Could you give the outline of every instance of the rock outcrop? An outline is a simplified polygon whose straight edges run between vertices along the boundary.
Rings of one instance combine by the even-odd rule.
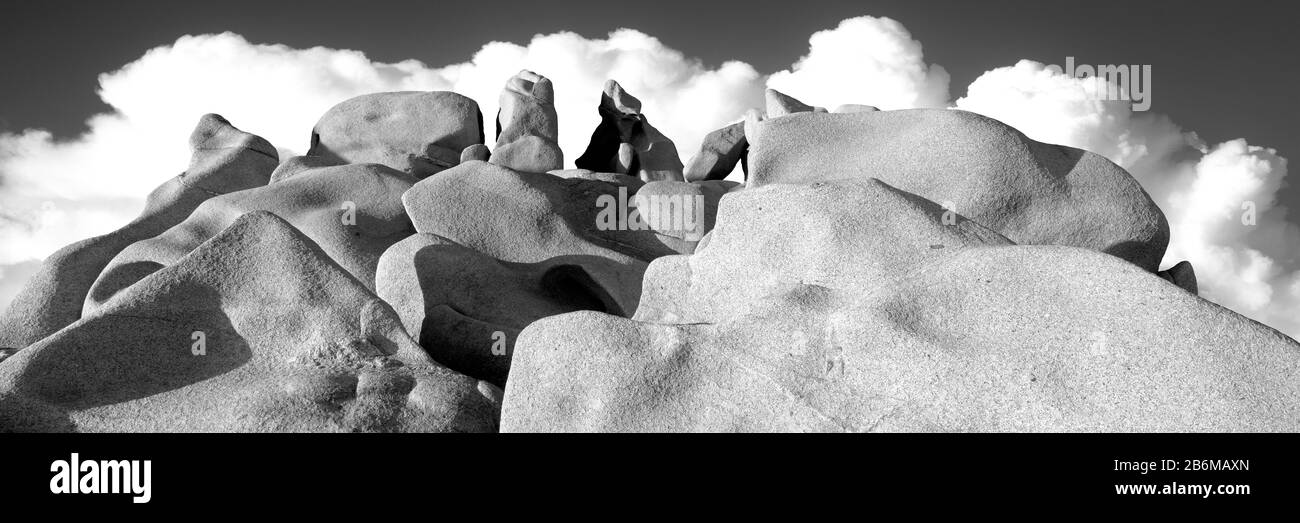
[[[143,211],[135,220],[114,232],[74,243],[51,254],[0,317],[0,347],[23,348],[80,319],[84,302],[95,280],[114,257],[131,244],[157,235],[180,222],[202,203],[215,196],[265,185],[278,161],[276,149],[264,139],[239,130],[219,115],[209,114],[201,118],[189,139],[192,155],[189,167],[181,174],[167,181],[149,194]]]
[[[273,184],[214,197],[200,205],[187,219],[158,236],[135,243],[124,249],[104,269],[86,297],[84,313],[94,311],[117,294],[156,270],[174,263],[245,214],[256,211],[269,211],[286,220],[318,244],[329,256],[368,288],[373,288],[375,268],[381,255],[390,246],[415,232],[401,204],[401,195],[418,181],[413,176],[378,164],[351,164],[308,170]]]
[[[733,171],[737,163],[741,163],[743,168],[747,170],[746,160],[748,145],[744,133],[744,122],[738,122],[714,131],[704,137],[700,150],[690,160],[684,171],[685,180],[693,182],[724,179]]]
[[[520,331],[536,319],[579,310],[592,310],[629,317],[639,302],[641,272],[599,256],[557,256],[535,263],[504,262],[432,234],[419,234],[396,244],[386,252],[380,262],[377,279],[377,295],[395,308],[407,332],[437,360],[451,368],[503,386],[509,369],[514,343]]]
[[[709,135],[684,170],[673,142],[648,123],[637,100],[612,81],[606,83],[590,145],[572,169],[563,166],[553,84],[540,74],[521,70],[502,90],[493,149],[487,146],[477,103],[448,92],[377,93],[344,101],[319,119],[309,152],[278,164],[272,145],[209,114],[194,132],[190,170],[154,191],[142,216],[116,232],[70,246],[51,257],[0,321],[0,431],[685,431],[1300,431],[1300,343],[1201,298],[1190,262],[1157,271],[1171,232],[1163,214],[1127,172],[1094,153],[1037,142],[995,120],[956,110],[879,111],[869,106],[841,106],[831,113],[769,89],[765,107]],[[724,180],[739,161],[747,174],[745,185]]]
[[[1199,294],[1199,287],[1193,266],[1187,261],[1181,261],[1168,269],[1157,273],[1160,276],[1168,281],[1194,295]]]
[[[471,145],[484,143],[483,119],[477,103],[461,94],[440,91],[426,92],[411,91],[369,94],[352,98],[333,107],[323,115],[312,131],[311,147],[305,156],[316,157],[335,165],[370,163],[382,164],[420,179],[458,164],[462,151]]]
[[[471,161],[419,182],[401,197],[417,231],[440,236],[503,261],[533,263],[559,256],[579,255],[604,257],[631,266],[640,265],[662,255],[691,252],[696,242],[658,233],[648,226],[640,227],[636,219],[633,185],[580,177],[562,178],[548,174],[520,172],[490,163]]]
[[[540,319],[521,333],[505,394],[502,431],[1289,431],[1300,430],[1300,343],[1166,283],[1162,278],[1110,256],[1077,247],[1017,245],[964,217],[948,225],[941,206],[871,179],[751,188],[728,198],[708,245],[692,256],[670,256],[653,261],[647,273],[641,306],[632,320],[591,311]]]
[[[824,113],[795,114],[751,123],[745,134],[750,145],[748,186],[756,187],[780,183],[804,183],[872,177],[940,204],[1006,236],[1017,243],[1075,246],[1108,253],[1129,261],[1149,272],[1155,272],[1169,242],[1169,226],[1162,212],[1132,176],[1102,156],[1074,148],[1040,143],[993,119],[960,110],[918,109],[844,114]]]
[[[554,105],[554,91],[550,80],[526,69],[510,79],[499,97],[500,110],[497,119],[496,146],[491,155],[491,162],[517,171],[543,173],[563,168],[563,155],[558,143],[558,118]],[[478,157],[462,158],[462,162],[468,159],[483,159]]]
[[[130,287],[108,305],[8,359],[0,367],[0,424],[9,430],[32,431],[360,431],[494,431],[499,389],[439,366],[406,334],[393,310],[288,223],[266,212],[247,213],[183,258]]]
[[[593,134],[588,148],[576,161],[576,167],[596,171],[635,175],[646,181],[667,180],[684,181],[680,158],[673,142],[652,126],[641,112],[641,101],[626,92],[615,80],[609,80],[605,84],[598,110],[603,119]]]

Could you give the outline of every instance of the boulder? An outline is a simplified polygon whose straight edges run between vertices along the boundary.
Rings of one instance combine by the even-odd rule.
[[[703,139],[700,150],[692,157],[684,171],[685,181],[722,180],[732,173],[737,163],[745,162],[748,146],[744,132],[744,122],[742,121],[711,132]]]
[[[641,112],[641,102],[627,92],[614,80],[607,80],[598,109],[602,120],[594,132],[587,149],[575,162],[578,168],[595,171],[637,175],[645,181],[668,180],[683,181],[682,165],[674,143],[652,126]]]
[[[1186,431],[1296,431],[1300,426],[1300,344],[1268,328],[1168,284],[1155,274],[1090,249],[1048,245],[1015,245],[985,227],[959,216],[954,223],[939,205],[881,183],[858,179],[750,188],[727,197],[708,245],[692,256],[670,256],[654,261],[647,272],[641,306],[633,319],[588,311],[548,317],[525,328],[518,340],[502,409],[501,431],[790,431],[794,432],[997,431],[1181,432]]]
[[[549,171],[551,175],[562,178],[594,180],[602,181],[613,184],[617,186],[627,188],[629,194],[634,194],[647,183],[637,177],[625,174],[598,172],[585,169],[564,169]]]
[[[501,261],[432,234],[417,234],[392,246],[381,258],[376,277],[377,296],[394,307],[408,333],[439,362],[465,374],[503,386],[518,332],[537,319],[576,310],[594,310],[629,317],[635,309],[640,295],[640,271],[629,271],[620,263],[600,256],[558,256],[535,263],[515,263]]]
[[[272,173],[270,179],[270,183],[274,183],[285,180],[301,172],[332,166],[345,165],[345,163],[335,160],[321,157],[309,156],[293,156],[279,164]]]
[[[1156,271],[1170,238],[1166,217],[1131,175],[1102,156],[1074,148],[1037,142],[1001,122],[970,112],[942,109],[907,110],[844,114],[805,113],[747,123],[746,137],[749,142],[749,187],[780,183],[804,183],[872,177],[926,198],[999,232],[1016,243],[1076,246],[1108,253],[1129,261],[1150,272]]]
[[[464,163],[470,161],[488,161],[491,155],[491,153],[487,146],[482,144],[475,144],[465,148],[461,153],[460,163]]]
[[[269,211],[284,219],[313,240],[335,261],[368,288],[373,288],[375,268],[381,255],[390,246],[415,232],[401,202],[401,195],[416,182],[415,176],[376,164],[349,164],[304,171],[277,183],[215,197],[203,203],[184,221],[159,235],[130,245],[113,258],[95,282],[85,300],[84,313],[95,310],[117,294],[157,270],[172,264],[227,227],[239,217],[252,211]]]
[[[313,129],[311,146],[306,156],[317,157],[333,165],[372,163],[382,164],[418,178],[423,178],[459,163],[461,152],[470,145],[484,143],[482,117],[476,101],[456,93],[437,91],[430,92],[411,91],[367,94],[349,99],[334,106],[323,115]]]
[[[165,432],[494,431],[500,390],[437,365],[403,330],[394,311],[290,224],[267,212],[245,214],[179,261],[148,276],[101,309],[0,363],[0,424],[13,431],[73,430],[89,432]]]
[[[192,153],[190,164],[186,171],[162,184],[148,195],[145,208],[136,219],[114,232],[73,243],[50,255],[0,316],[0,346],[23,348],[80,319],[84,302],[96,278],[116,255],[129,245],[155,236],[182,221],[203,202],[215,196],[265,185],[278,161],[276,149],[264,139],[237,129],[221,116],[209,113],[201,117],[189,140]]]
[[[718,180],[707,180],[702,182],[657,181],[647,183],[633,196],[636,210],[652,229],[658,233],[688,242],[698,242],[714,227],[717,211],[724,195],[744,188],[740,183]]]
[[[842,104],[832,111],[835,113],[849,113],[872,112],[876,112],[880,110],[874,106],[858,104]]]
[[[808,113],[815,112],[815,108],[785,94],[773,89],[766,89],[765,94],[766,108],[767,118],[773,118],[800,113]],[[821,112],[825,112],[824,108]]]
[[[646,262],[660,256],[692,252],[696,243],[657,233],[637,217],[634,194],[627,186],[596,179],[559,177],[548,174],[520,172],[486,162],[471,161],[420,181],[401,197],[417,232],[434,234],[503,261],[522,263],[540,262],[557,256],[578,255],[609,258],[639,272]]]
[[[554,92],[550,80],[525,69],[509,80],[499,98],[500,108],[497,119],[497,142],[490,161],[517,171],[542,173],[563,168],[563,155],[558,142],[558,119],[554,105]]]
[[[745,189],[726,196],[706,246],[698,247],[693,256],[669,256],[655,260],[647,270],[636,320],[679,323],[714,322],[741,312],[735,305],[753,302],[766,295],[808,283],[830,288],[869,289],[904,276],[929,259],[951,256],[959,250],[973,246],[1012,245],[1008,239],[960,215],[949,215],[939,205],[871,178],[849,182],[822,182],[806,185],[777,185]]]
[[[1194,295],[1199,293],[1198,284],[1194,269],[1190,262],[1186,261],[1181,261],[1165,271],[1161,271],[1156,273],[1161,277],[1181,288]]]

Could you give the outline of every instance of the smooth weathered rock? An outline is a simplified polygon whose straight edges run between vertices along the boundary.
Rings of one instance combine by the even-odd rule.
[[[742,127],[746,140],[747,146],[745,158],[747,163],[748,158],[748,146],[758,140],[760,129],[759,125],[765,118],[764,114],[756,109],[749,109],[744,115],[742,123]],[[748,179],[748,165],[746,165],[746,179]]]
[[[510,79],[499,97],[500,109],[497,118],[496,146],[492,153],[490,162],[519,171],[541,173],[563,168],[563,155],[558,143],[558,119],[554,105],[553,87],[549,79],[525,69]]]
[[[717,211],[722,197],[728,193],[744,188],[739,183],[718,180],[696,182],[658,181],[645,184],[635,195],[635,206],[640,216],[658,233],[691,242],[698,242],[714,227]]]
[[[594,310],[629,317],[639,301],[641,272],[600,256],[559,256],[535,263],[514,263],[501,261],[432,234],[418,234],[394,245],[383,255],[376,275],[376,293],[395,308],[407,332],[423,346],[434,359],[456,371],[500,385],[504,384],[518,332],[537,319],[576,310]]]
[[[1165,271],[1161,271],[1156,274],[1177,286],[1195,295],[1199,293],[1199,288],[1194,269],[1190,262],[1186,261],[1181,261]]]
[[[799,113],[808,113],[815,112],[815,108],[785,94],[773,89],[766,89],[765,94],[767,118],[774,118]],[[823,108],[821,112],[826,112]]]
[[[183,220],[204,201],[217,195],[265,185],[278,161],[276,149],[264,139],[237,129],[218,114],[203,115],[190,137],[191,161],[186,171],[161,185],[149,194],[143,211],[135,220],[114,232],[73,243],[50,255],[0,317],[0,346],[23,348],[80,319],[84,301],[96,278],[114,256],[131,244],[157,235]]]
[[[484,143],[482,116],[477,104],[471,99],[456,93],[437,91],[430,92],[410,91],[367,94],[339,103],[324,114],[313,129],[311,146],[306,155],[337,164],[377,163],[422,178],[458,164],[461,152],[470,145]]]
[[[656,257],[693,251],[695,243],[660,234],[634,219],[635,201],[628,187],[595,179],[558,177],[549,174],[517,172],[498,165],[471,161],[419,182],[401,197],[417,232],[435,234],[503,261],[531,263],[567,255],[584,255],[605,257],[636,269]]]
[[[107,265],[86,296],[84,312],[88,313],[101,306],[115,295],[155,271],[176,262],[244,214],[255,211],[269,211],[284,219],[313,240],[336,262],[369,288],[373,288],[375,268],[381,255],[390,246],[415,232],[401,202],[401,195],[417,181],[414,176],[377,164],[351,164],[304,171],[273,184],[223,195],[204,202],[183,222],[155,237],[135,243],[124,249]]]
[[[972,246],[1010,245],[1011,241],[960,215],[948,215],[939,205],[871,178],[861,181],[747,188],[727,195],[707,244],[691,256],[671,256],[657,259],[649,266],[636,316],[637,320],[681,323],[712,322],[739,313],[735,305],[753,302],[764,296],[806,283],[834,288],[870,288],[894,280],[930,259],[952,256],[958,250]]]
[[[595,180],[602,181],[613,184],[620,187],[626,187],[629,194],[634,194],[647,183],[638,178],[630,175],[614,173],[597,172],[583,169],[550,170],[549,174],[562,178]]]
[[[684,171],[686,181],[722,180],[732,173],[737,163],[743,162],[747,153],[748,147],[744,132],[744,122],[742,121],[711,132],[703,139],[700,150],[692,157]]]
[[[1072,247],[1014,245],[974,222],[962,219],[949,226],[939,205],[876,182],[838,181],[750,188],[729,196],[708,246],[692,256],[672,256],[653,261],[647,274],[641,306],[633,320],[589,311],[540,319],[521,332],[506,389],[501,422],[502,431],[1151,431],[1297,431],[1300,425],[1300,343],[1168,284],[1156,275],[1097,251]]]
[[[465,148],[461,153],[460,163],[464,163],[470,161],[488,161],[491,155],[490,151],[485,144],[475,144]]]
[[[917,109],[855,114],[800,114],[754,122],[745,132],[750,145],[748,186],[782,183],[802,183],[872,177],[941,204],[1000,233],[1017,243],[1077,246],[1112,254],[1155,273],[1169,241],[1169,226],[1162,212],[1130,174],[1100,155],[1073,148],[1037,142],[1001,122],[967,111],[939,109]]]
[[[614,80],[608,80],[605,85],[598,111],[603,119],[594,132],[587,149],[575,162],[578,168],[601,172],[611,172],[637,175],[644,181],[668,180],[683,181],[683,167],[673,142],[652,126],[641,112],[641,102],[627,92]]]
[[[338,160],[320,157],[308,156],[294,156],[280,163],[271,174],[270,183],[274,183],[285,180],[301,172],[327,167],[336,166],[346,164]]]
[[[877,107],[869,105],[857,104],[842,104],[832,111],[835,113],[850,113],[873,112],[880,111]]]
[[[73,430],[123,432],[494,431],[499,389],[439,366],[404,332],[396,314],[301,233],[271,213],[248,213],[179,261],[147,277],[105,307],[0,364],[0,422],[11,431]]]

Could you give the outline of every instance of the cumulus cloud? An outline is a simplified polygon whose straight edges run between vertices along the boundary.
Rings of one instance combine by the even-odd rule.
[[[1295,245],[1300,245],[1300,231],[1286,219],[1287,209],[1275,200],[1287,172],[1287,162],[1274,151],[1239,139],[1211,146],[1191,132],[1183,130],[1166,117],[1148,112],[1134,112],[1130,101],[1107,99],[1109,85],[1099,79],[1074,78],[1043,64],[1026,60],[987,72],[970,85],[966,96],[956,101],[956,107],[996,118],[1038,140],[1083,148],[1102,154],[1126,168],[1140,181],[1169,219],[1172,236],[1163,266],[1190,259],[1196,269],[1202,296],[1300,338],[1300,268]]]
[[[814,33],[809,39],[810,51],[788,70],[775,73],[768,79],[768,85],[809,104],[831,108],[841,104],[851,103],[873,105],[884,110],[924,107],[945,107],[948,103],[949,74],[941,65],[927,65],[923,58],[922,44],[914,39],[902,24],[890,18],[860,17],[844,20],[835,28]]]
[[[685,161],[708,131],[737,120],[749,107],[762,107],[762,88],[773,87],[813,105],[868,104],[885,109],[951,106],[947,71],[925,61],[921,46],[898,21],[860,16],[810,36],[807,53],[788,69],[765,75],[746,63],[731,60],[713,69],[641,32],[624,28],[594,39],[567,32],[536,36],[527,43],[489,42],[464,63],[434,67],[412,60],[395,63],[374,62],[358,51],[254,44],[235,34],[185,36],[101,77],[99,94],[112,111],[91,117],[87,134],[62,141],[39,129],[0,135],[0,275],[0,307],[10,300],[14,279],[30,272],[35,260],[70,242],[114,229],[135,217],[148,191],[186,166],[188,134],[200,115],[213,111],[276,145],[285,157],[305,151],[314,121],[333,104],[367,92],[405,90],[454,90],[477,100],[490,123],[503,82],[520,69],[539,71],[555,82],[562,148],[569,164],[582,153],[599,118],[595,110],[605,78],[614,78],[640,99],[649,119],[676,142]],[[1162,115],[1132,111],[1129,102],[1105,100],[1097,94],[1108,86],[1098,81],[1072,78],[1037,62],[1023,61],[982,74],[954,106],[997,118],[1042,141],[1076,146],[1103,154],[1133,173],[1168,215],[1174,233],[1165,265],[1187,258],[1195,264],[1205,296],[1294,336],[1300,336],[1300,273],[1295,250],[1300,235],[1273,197],[1286,176],[1286,161],[1271,150],[1236,140],[1211,146]],[[1253,209],[1255,221],[1243,224],[1246,203]]]

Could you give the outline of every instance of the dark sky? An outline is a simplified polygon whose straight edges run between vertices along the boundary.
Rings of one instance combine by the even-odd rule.
[[[1084,64],[1152,64],[1152,111],[1164,113],[1212,143],[1243,136],[1252,144],[1276,148],[1284,157],[1300,157],[1300,135],[1295,131],[1300,80],[1300,31],[1296,31],[1295,2],[1075,1],[944,0],[874,1],[753,0],[714,2],[531,1],[514,5],[501,1],[338,1],[288,2],[224,0],[217,2],[26,2],[0,15],[0,131],[40,127],[65,137],[82,131],[86,117],[106,109],[95,94],[97,74],[119,68],[150,48],[173,42],[179,35],[233,30],[253,42],[357,49],[382,62],[414,58],[434,66],[463,61],[490,39],[525,43],[533,34],[569,30],[598,38],[617,27],[632,27],[658,37],[672,47],[716,65],[727,59],[742,59],[766,74],[786,67],[807,51],[807,37],[814,31],[833,27],[842,19],[863,14],[899,19],[925,47],[926,61],[943,65],[951,74],[954,100],[983,71],[1027,58],[1053,65],[1071,55]],[[1300,187],[1291,187],[1283,197],[1296,209]]]

